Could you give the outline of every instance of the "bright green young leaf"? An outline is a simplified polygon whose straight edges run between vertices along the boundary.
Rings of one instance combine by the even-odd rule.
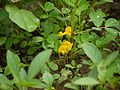
[[[3,83],[9,86],[12,86],[12,82],[8,79],[7,78],[7,77],[2,74],[0,74],[0,83]]]
[[[105,0],[103,1],[109,2],[113,2],[113,0]]]
[[[60,74],[53,74],[53,76],[54,80],[59,78],[60,76]]]
[[[101,83],[97,80],[93,78],[89,77],[84,77],[82,78],[81,78],[75,81],[74,84],[79,85],[97,85]]]
[[[54,9],[54,4],[50,2],[46,2],[44,5],[45,11],[50,11]]]
[[[28,69],[28,78],[31,79],[35,77],[35,76],[45,64],[45,63],[49,61],[50,56],[52,52],[52,50],[47,50],[40,52],[33,60],[30,64],[29,68]]]
[[[57,70],[58,69],[58,65],[52,62],[48,63],[49,67],[53,70]]]
[[[42,89],[47,87],[46,86],[46,85],[39,80],[40,79],[34,79],[30,80],[27,82],[29,87]]]
[[[20,65],[21,65],[19,57],[15,54],[9,50],[7,52],[7,64],[16,82],[19,82],[19,77]]]
[[[83,45],[83,49],[87,56],[92,60],[94,64],[96,64],[101,61],[99,60],[102,60],[102,54],[101,53],[95,45],[91,43],[84,43]]]
[[[75,85],[71,83],[67,83],[63,86],[69,88],[73,90],[79,90],[78,86]]]
[[[47,72],[43,73],[42,80],[43,78],[43,80],[46,84],[48,88],[51,88],[53,83],[53,79],[54,80],[52,75],[48,72]]]
[[[22,9],[19,9],[15,6],[11,5],[7,5],[5,8],[6,10],[9,14],[9,18],[20,27],[23,29],[24,29],[29,32],[35,31],[34,30],[38,27],[39,27],[40,22],[39,19],[34,16],[32,12]]]
[[[11,72],[8,66],[6,66],[4,70],[4,75],[6,76],[11,74]]]
[[[21,82],[22,81],[23,81],[27,79],[27,74],[24,68],[21,68],[20,72],[19,73]]]
[[[112,27],[117,25],[118,23],[118,21],[116,19],[112,18],[111,18],[107,20],[105,24],[105,27]]]
[[[0,90],[13,90],[13,83],[8,79],[7,78],[7,77],[2,74],[0,74]]]
[[[39,36],[36,36],[32,38],[32,41],[36,43],[44,41],[44,38]]]

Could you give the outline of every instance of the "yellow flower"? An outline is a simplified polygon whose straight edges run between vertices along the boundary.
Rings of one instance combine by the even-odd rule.
[[[68,41],[64,40],[62,44],[59,48],[58,53],[61,54],[59,53],[63,54],[63,55],[68,53],[71,49],[73,45],[73,44]]]
[[[64,55],[66,53],[68,53],[67,48],[66,46],[62,45],[59,47],[58,53],[59,51],[59,55],[60,53]]]
[[[58,35],[60,37],[64,36],[65,34],[64,32],[63,34],[61,30]]]
[[[58,35],[59,36],[61,37],[65,35],[71,36],[72,32],[71,28],[72,27],[68,26],[65,28],[65,32],[60,31]]]
[[[73,45],[73,44],[68,41],[64,40],[62,44],[62,45],[67,46],[67,50],[70,51]]]
[[[65,32],[64,33],[69,36],[71,36],[72,31],[70,26],[68,26],[65,28]]]

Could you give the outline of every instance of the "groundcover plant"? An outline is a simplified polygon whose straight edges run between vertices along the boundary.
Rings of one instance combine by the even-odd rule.
[[[0,90],[120,90],[120,52],[119,54],[120,46],[120,21],[119,14],[115,18],[116,10],[120,10],[120,2],[111,0],[0,0]],[[111,10],[114,5],[115,10]]]

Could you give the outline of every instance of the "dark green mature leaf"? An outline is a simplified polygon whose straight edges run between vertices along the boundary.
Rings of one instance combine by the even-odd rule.
[[[32,12],[22,9],[19,9],[15,6],[11,5],[7,5],[5,8],[6,10],[9,14],[9,18],[20,27],[24,29],[29,32],[30,32],[34,31],[38,26],[39,28],[40,21],[39,23],[39,19],[35,17],[32,13]]]
[[[64,14],[68,14],[72,11],[68,8],[63,7],[61,10],[63,13]]]
[[[4,10],[0,10],[0,21],[1,21],[8,17],[8,13]]]
[[[28,78],[31,79],[34,77],[35,77],[35,76],[40,70],[41,69],[43,68],[46,62],[48,62],[51,54],[52,50],[46,50],[41,52],[33,59],[33,60],[30,65],[28,69]]]
[[[103,65],[106,65],[104,66],[109,65],[110,65],[112,61],[116,59],[118,55],[119,52],[117,51],[115,51],[113,52],[108,55],[103,63]]]
[[[0,46],[4,44],[7,38],[8,37],[0,37]]]
[[[87,0],[80,0],[80,2],[76,11],[76,14],[79,15],[80,15],[82,11],[86,10],[88,8],[89,4]]]
[[[74,80],[74,84],[79,85],[98,85],[100,82],[97,80],[93,78],[89,77],[84,77],[79,79],[75,81]]]
[[[46,2],[44,5],[45,11],[50,11],[54,9],[54,4],[50,2]]]
[[[90,43],[84,43],[83,45],[83,49],[87,56],[91,59],[94,64],[96,64],[101,61],[99,60],[102,60],[102,54],[101,53],[94,44]]]
[[[19,57],[9,50],[7,52],[7,64],[16,82],[19,82],[19,77],[20,65],[21,65]]]

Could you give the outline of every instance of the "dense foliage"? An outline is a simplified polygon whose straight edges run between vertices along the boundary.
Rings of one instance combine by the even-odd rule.
[[[120,31],[120,24],[119,19],[114,18],[109,11],[109,7],[105,6],[114,3],[113,0],[0,0],[0,73],[0,90],[53,90],[99,90],[120,90],[120,52],[119,54],[120,46]]]

